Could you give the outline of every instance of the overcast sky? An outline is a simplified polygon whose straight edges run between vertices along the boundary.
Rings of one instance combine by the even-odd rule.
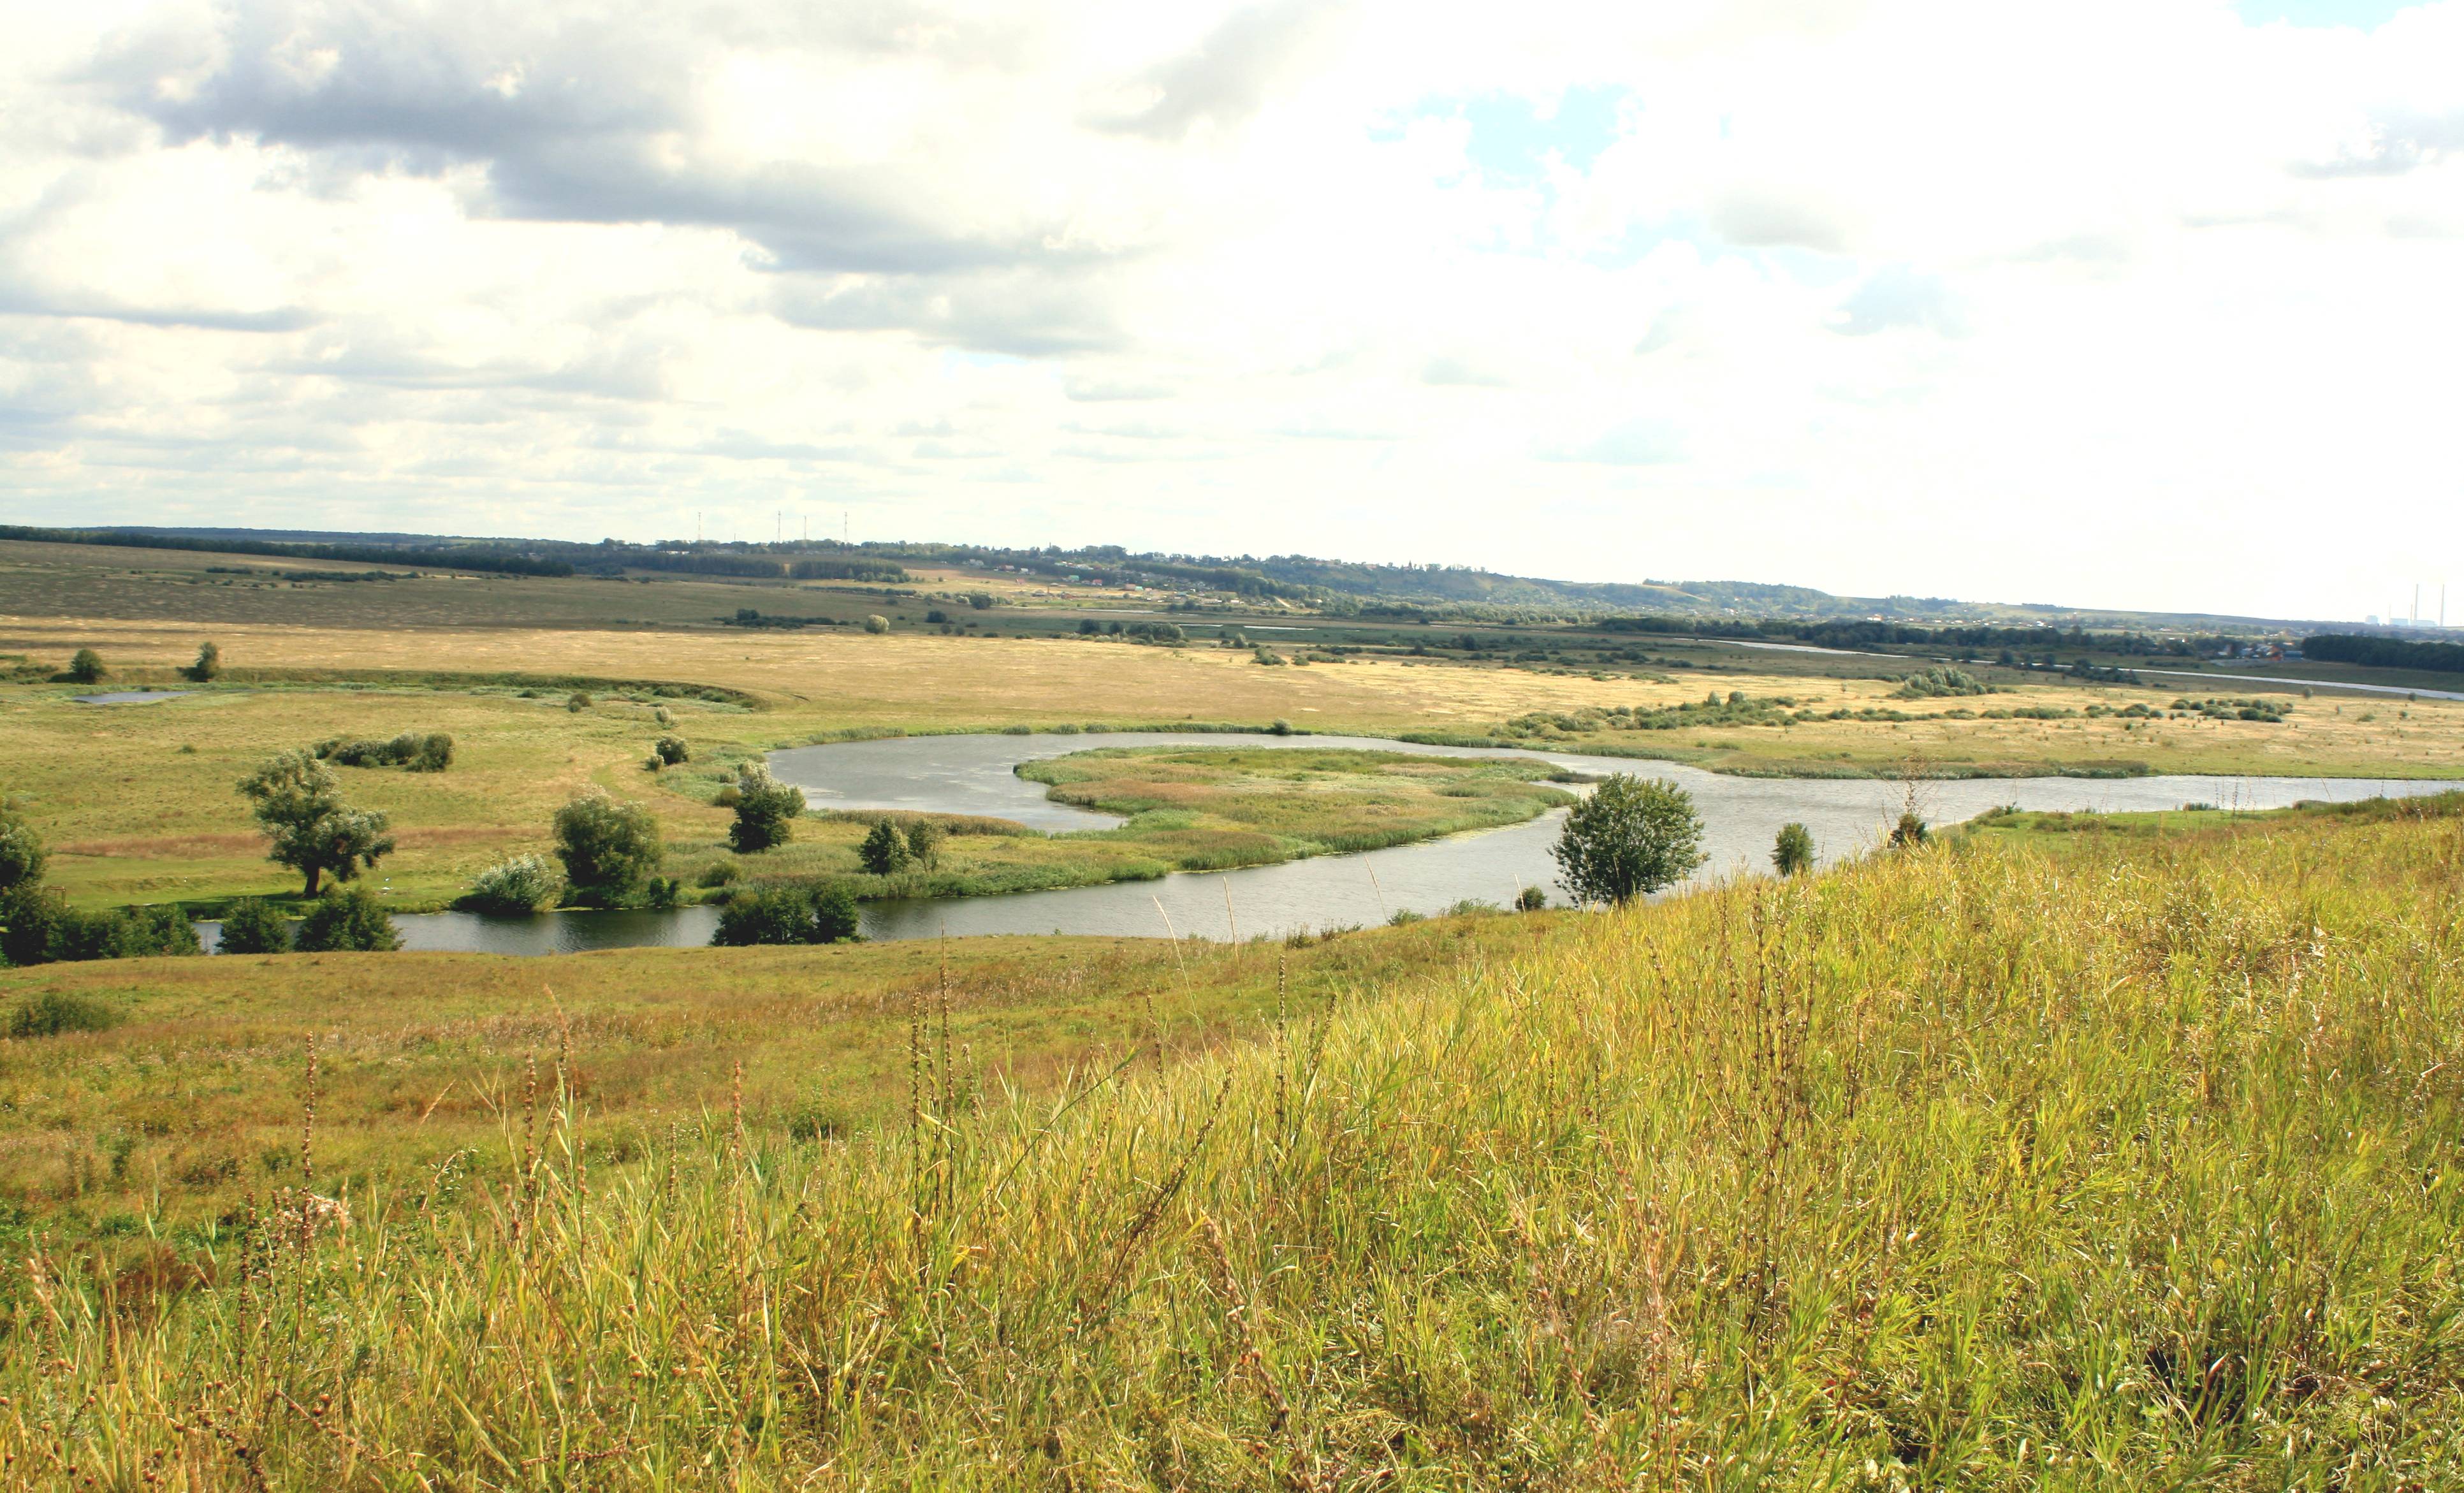
[[[641,538],[783,532],[1454,562],[1574,579],[1748,579],[1885,593],[2353,618],[2437,591],[2464,539],[2464,0],[1662,0],[1202,4],[425,0],[135,6],[0,1],[0,506],[14,522],[233,524]]]

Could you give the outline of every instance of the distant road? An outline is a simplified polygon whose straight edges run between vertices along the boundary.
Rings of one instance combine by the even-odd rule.
[[[2304,688],[2321,688],[2448,700],[2464,700],[2464,692],[2336,681],[2232,673],[2158,670],[2142,668],[2134,670],[2144,674],[2159,674],[2176,677],[2260,682]]]

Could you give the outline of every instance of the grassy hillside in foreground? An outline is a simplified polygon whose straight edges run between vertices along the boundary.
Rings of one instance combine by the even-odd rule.
[[[1151,1079],[1095,1078],[1019,1100],[967,1086],[927,1033],[912,1045],[913,1108],[882,1134],[796,1145],[734,1128],[725,1112],[627,1168],[578,1165],[595,1123],[586,1107],[504,1139],[520,1175],[502,1188],[435,1178],[352,1193],[349,1229],[281,1212],[217,1251],[201,1284],[169,1264],[96,1288],[42,1254],[11,1274],[0,1442],[25,1486],[339,1487],[2449,1487],[2464,1479],[2464,823],[2448,805],[2424,817],[2307,816],[2154,842],[2076,836],[2061,854],[1970,843],[1586,919],[1296,1018]]]
[[[539,1087],[554,1093],[560,1067],[590,1120],[583,1142],[594,1165],[620,1164],[714,1112],[739,1110],[763,1144],[869,1131],[906,1101],[909,1022],[918,1000],[933,1006],[968,1085],[1039,1093],[1139,1052],[1182,1053],[1255,1030],[1278,998],[1302,1006],[1530,938],[1570,914],[1550,913],[1363,931],[1293,948],[1087,937],[1008,937],[806,948],[636,949],[526,959],[476,955],[305,955],[99,961],[0,971],[0,1035],[25,1012],[65,1007],[99,1014],[103,1028],[0,1043],[0,1260],[21,1252],[32,1236],[91,1243],[117,1261],[158,1238],[178,1248],[211,1241],[217,1219],[301,1177],[299,1135],[311,1040],[318,1066],[316,1174],[327,1190],[421,1176],[439,1166],[498,1183],[511,1175],[503,1141]]]

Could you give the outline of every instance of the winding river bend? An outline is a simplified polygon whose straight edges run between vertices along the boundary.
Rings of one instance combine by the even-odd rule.
[[[1901,785],[1873,779],[1747,779],[1667,763],[1554,752],[1434,747],[1351,736],[1121,733],[1076,736],[970,735],[899,738],[792,749],[771,755],[773,771],[822,808],[886,808],[1004,817],[1048,831],[1102,827],[1117,821],[1046,800],[1043,786],[1016,776],[1019,763],[1102,747],[1177,746],[1350,747],[1463,757],[1529,756],[1589,774],[1626,772],[1673,780],[1692,794],[1705,820],[1708,860],[1699,878],[1761,867],[1779,826],[1793,820],[1809,825],[1825,863],[1874,847],[1901,810]],[[989,897],[866,903],[862,930],[870,938],[1053,933],[1222,939],[1383,922],[1398,910],[1433,914],[1467,898],[1502,905],[1531,885],[1561,898],[1549,852],[1564,810],[1517,825],[1358,854],[1128,883]],[[2145,811],[2201,803],[2238,810],[2281,807],[2302,800],[2342,801],[2434,793],[2457,786],[2441,780],[2174,777],[2104,779],[2048,778],[1938,780],[1925,785],[1919,808],[1934,824],[1953,823],[2005,803],[2036,810]],[[511,920],[451,912],[398,916],[407,949],[523,955],[708,942],[717,910],[700,906],[668,912],[566,912]]]

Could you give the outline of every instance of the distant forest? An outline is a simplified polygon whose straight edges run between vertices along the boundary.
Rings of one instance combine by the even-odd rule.
[[[128,527],[77,530],[0,526],[0,538],[133,546],[480,571],[520,576],[616,575],[643,570],[752,581],[831,580],[878,584],[908,584],[912,567],[1001,568],[1065,584],[1136,585],[1183,597],[1177,605],[1196,606],[1199,596],[1294,605],[1333,617],[1496,624],[1576,623],[1636,632],[1769,638],[1847,649],[1919,645],[2035,649],[2096,644],[2150,656],[2182,651],[2227,633],[2285,632],[2286,626],[2250,618],[2109,611],[2037,604],[2007,605],[1925,597],[1847,598],[1807,587],[1739,582],[1573,582],[1449,566],[1366,563],[1291,555],[1221,557],[1133,552],[1119,546],[1018,548],[913,541],[664,542],[653,544],[295,531]]]
[[[2321,634],[2309,637],[2302,646],[2305,658],[2374,668],[2404,669],[2464,674],[2464,645],[2433,642],[2417,642],[2367,635]]]

